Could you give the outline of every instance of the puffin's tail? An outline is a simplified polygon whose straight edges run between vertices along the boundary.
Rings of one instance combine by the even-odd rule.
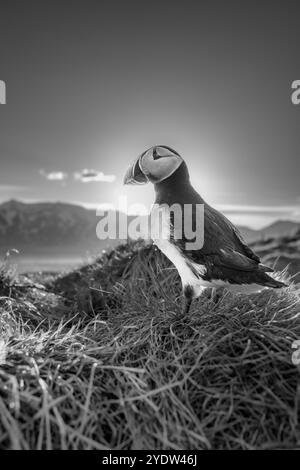
[[[268,275],[269,274],[264,273],[264,280],[263,285],[266,285],[264,286],[274,288],[276,289],[286,287],[288,287],[288,285],[283,282],[275,280],[275,279]]]

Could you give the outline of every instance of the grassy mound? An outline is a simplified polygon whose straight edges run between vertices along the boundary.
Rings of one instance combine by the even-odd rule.
[[[136,244],[122,246],[81,270],[40,283],[26,278],[11,283],[8,290],[5,279],[1,284],[0,315],[0,448],[9,449],[271,449],[300,447],[299,405],[300,401],[300,369],[292,363],[292,342],[300,338],[300,308],[299,291],[294,285],[281,292],[267,291],[248,297],[225,293],[217,305],[208,295],[194,303],[189,316],[183,319],[177,318],[181,308],[181,290],[177,273],[161,254],[152,247]]]

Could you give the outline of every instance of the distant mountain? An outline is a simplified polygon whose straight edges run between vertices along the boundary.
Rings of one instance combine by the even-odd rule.
[[[265,228],[261,230],[260,231],[260,236],[265,238],[283,236],[292,234],[300,230],[300,223],[295,222],[286,220],[280,220],[276,222]]]
[[[266,239],[276,237],[288,236],[293,234],[300,230],[300,223],[289,221],[288,220],[284,221],[279,220],[267,227],[257,230],[252,229],[244,226],[240,226],[239,229],[244,238],[248,242],[250,242],[261,239]]]
[[[100,250],[109,245],[112,246],[116,245],[117,241],[103,240],[99,240],[96,235],[96,227],[101,218],[96,216],[95,210],[89,210],[76,205],[61,203],[45,203],[27,204],[12,200],[0,205],[0,245],[1,251],[11,248],[16,248],[24,251],[33,253],[41,251],[46,247],[54,253],[63,250],[64,253],[77,252],[82,252]]]

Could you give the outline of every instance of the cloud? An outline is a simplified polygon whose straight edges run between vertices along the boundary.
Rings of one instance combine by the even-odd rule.
[[[51,181],[63,181],[68,178],[68,174],[61,171],[46,172],[44,169],[40,170],[40,174],[48,180]]]
[[[74,181],[79,181],[83,183],[98,182],[102,182],[111,183],[116,179],[115,175],[107,175],[102,172],[91,169],[84,169],[73,173]],[[66,173],[61,171],[57,171],[47,172],[43,169],[40,170],[40,175],[50,181],[64,181],[70,176]]]
[[[114,181],[115,181],[115,175],[106,175],[102,172],[90,169],[84,169],[82,170],[74,173],[74,178],[76,181],[80,181],[84,183],[95,182],[105,182],[110,183]]]

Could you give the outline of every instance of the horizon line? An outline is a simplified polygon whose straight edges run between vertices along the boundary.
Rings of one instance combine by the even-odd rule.
[[[300,224],[300,206],[270,206],[222,204],[216,204],[212,206],[223,213],[238,226],[249,230],[258,231],[262,230],[277,222],[292,222],[296,224]],[[80,201],[46,200],[12,198],[0,202],[0,206],[13,202],[29,205],[46,204],[63,204],[77,207],[81,207],[87,210],[97,210],[122,212],[129,216],[137,216],[142,215],[147,216],[149,212],[140,213],[138,212],[133,213],[120,210],[114,203],[88,203]],[[263,218],[269,219],[264,223]]]

